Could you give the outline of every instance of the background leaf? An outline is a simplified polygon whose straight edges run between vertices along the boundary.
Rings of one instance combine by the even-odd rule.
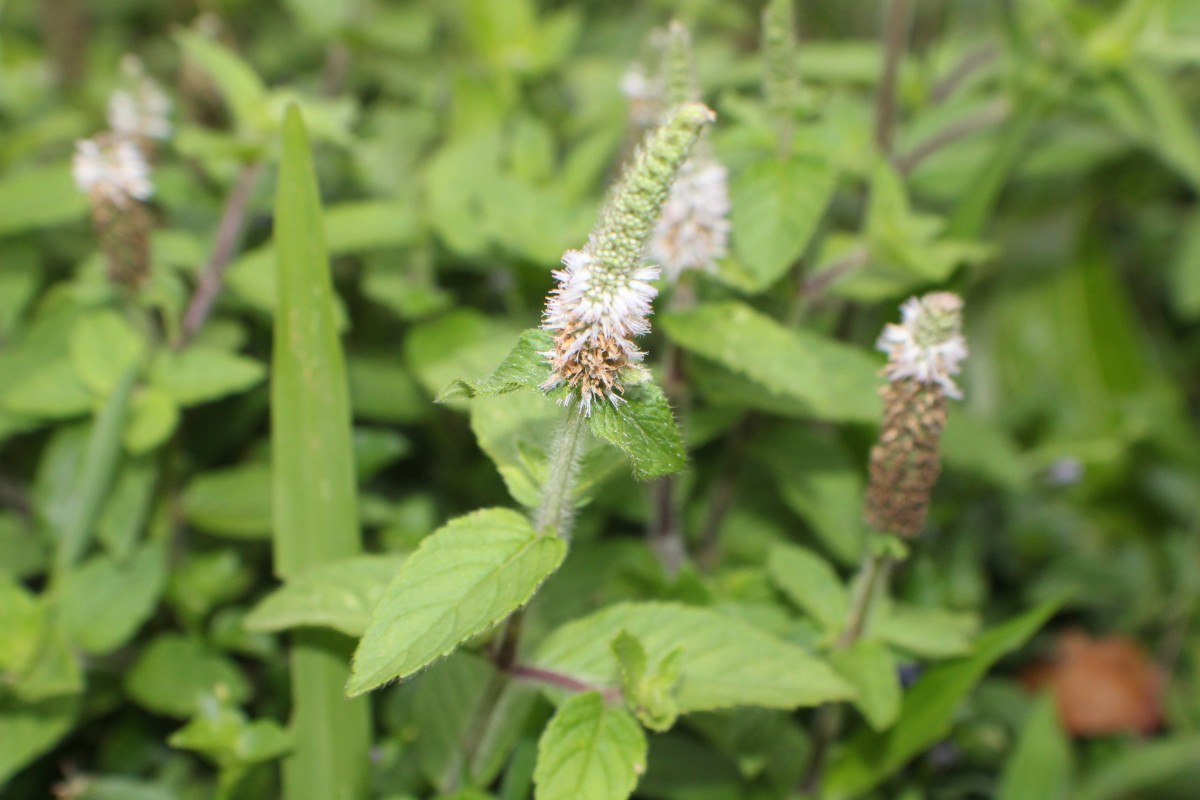
[[[622,708],[608,708],[599,693],[587,692],[572,696],[561,705],[539,741],[537,767],[534,774],[536,800],[623,800],[631,795],[640,775],[645,769],[647,747],[645,736],[632,716]]]

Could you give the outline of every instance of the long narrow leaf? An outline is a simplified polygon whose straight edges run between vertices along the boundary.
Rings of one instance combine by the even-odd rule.
[[[287,580],[315,566],[357,554],[361,550],[346,373],[335,325],[332,285],[322,226],[319,196],[308,139],[299,111],[293,106],[287,114],[283,130],[283,152],[276,199],[276,245],[280,312],[275,319],[271,396],[275,565],[278,574]],[[365,702],[347,700],[341,692],[348,676],[349,639],[331,631],[303,630],[293,635],[291,652],[294,738],[296,748],[284,765],[285,800],[350,800],[366,797],[370,717]]]

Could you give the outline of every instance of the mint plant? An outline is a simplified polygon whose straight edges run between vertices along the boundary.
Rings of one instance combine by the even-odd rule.
[[[1169,0],[968,4],[805,2],[642,4],[472,0],[346,3],[86,4],[5,4],[0,63],[0,734],[0,798],[614,800],[978,797],[1173,798],[1193,795],[1200,700],[1194,617],[1198,592],[1195,336],[1200,296],[1194,4]]]

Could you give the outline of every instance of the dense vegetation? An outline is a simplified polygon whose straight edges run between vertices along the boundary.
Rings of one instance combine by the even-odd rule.
[[[742,798],[1194,798],[1200,781],[1200,418],[1200,5],[1192,0],[792,1],[399,0],[16,0],[0,11],[0,797],[146,800],[419,798],[736,800]]]

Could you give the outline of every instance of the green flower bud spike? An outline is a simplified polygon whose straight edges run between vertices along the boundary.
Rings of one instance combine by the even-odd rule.
[[[651,302],[658,292],[650,283],[659,276],[658,268],[643,263],[647,239],[654,230],[673,181],[704,125],[715,120],[715,113],[701,103],[687,103],[675,109],[664,124],[652,132],[608,198],[597,225],[582,251],[569,250],[563,257],[564,269],[553,272],[559,284],[548,296],[542,328],[555,334],[555,348],[545,353],[554,372],[542,386],[547,391],[565,384],[571,389],[564,399],[565,405],[577,400],[584,415],[590,415],[593,401],[601,398],[619,406],[622,392],[621,370],[645,357],[632,340],[648,331]]]

